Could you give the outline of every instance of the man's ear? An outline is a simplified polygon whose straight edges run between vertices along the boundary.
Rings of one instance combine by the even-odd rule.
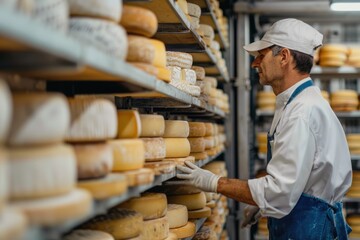
[[[283,65],[283,66],[290,63],[291,61],[291,53],[289,49],[287,48],[283,48],[280,52],[279,56],[280,54],[281,65]]]

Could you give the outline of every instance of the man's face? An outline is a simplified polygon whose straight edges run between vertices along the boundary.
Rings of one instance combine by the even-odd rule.
[[[272,85],[275,79],[276,80],[282,79],[282,74],[280,66],[280,61],[276,58],[280,58],[280,55],[274,56],[273,55],[270,47],[259,51],[259,54],[252,63],[251,67],[256,68],[258,71],[261,86],[262,85]]]

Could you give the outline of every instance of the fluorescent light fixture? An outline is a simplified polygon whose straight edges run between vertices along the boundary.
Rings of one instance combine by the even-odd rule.
[[[331,10],[336,11],[360,11],[360,0],[330,0],[330,6]]]

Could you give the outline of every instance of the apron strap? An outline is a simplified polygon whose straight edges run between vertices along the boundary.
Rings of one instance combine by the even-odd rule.
[[[342,211],[342,204],[341,202],[337,202],[337,203],[329,208],[328,209],[327,214],[334,223],[337,235],[337,239],[340,240],[347,240],[348,238],[348,234],[351,230],[351,229],[347,224],[343,216]]]

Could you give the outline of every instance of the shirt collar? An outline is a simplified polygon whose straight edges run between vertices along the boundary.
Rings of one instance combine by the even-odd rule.
[[[293,92],[295,91],[295,89],[303,83],[311,79],[312,78],[308,77],[304,79],[303,79],[292,86],[283,92],[277,95],[276,98],[276,108],[281,108],[285,106]]]

